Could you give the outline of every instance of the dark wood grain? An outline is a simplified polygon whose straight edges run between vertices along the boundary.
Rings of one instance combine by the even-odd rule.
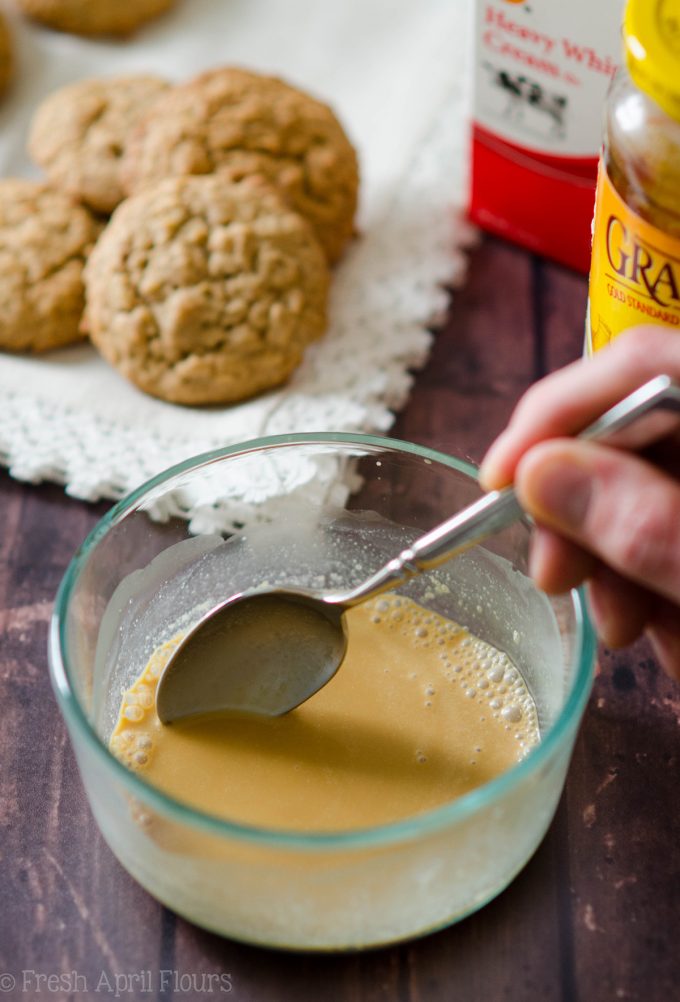
[[[0,970],[18,979],[7,999],[112,997],[117,983],[121,999],[213,998],[222,993],[201,975],[228,975],[232,997],[240,1002],[511,1002],[609,1002],[616,999],[653,1001],[676,998],[680,966],[676,941],[680,875],[679,753],[680,691],[662,675],[644,643],[617,655],[605,651],[557,817],[539,851],[509,889],[481,912],[454,927],[411,944],[364,954],[325,957],[286,955],[243,946],[203,932],[159,906],[127,876],[104,845],[87,808],[67,738],[50,691],[46,662],[46,629],[52,598],[73,550],[107,507],[69,500],[57,486],[18,485],[0,471],[0,883]],[[412,398],[394,426],[393,434],[478,461],[526,386],[545,372],[581,354],[585,295],[585,280],[499,242],[487,240],[472,254],[469,283],[456,294],[445,327],[438,333],[429,365],[416,376]],[[192,976],[197,989],[179,992],[160,982],[161,969]],[[50,974],[70,979],[51,990],[37,976]]]

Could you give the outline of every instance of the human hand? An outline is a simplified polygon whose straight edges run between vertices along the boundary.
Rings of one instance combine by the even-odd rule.
[[[657,327],[640,327],[627,332],[591,359],[576,362],[536,383],[519,401],[508,426],[490,448],[480,469],[480,481],[486,489],[499,488],[513,482],[521,504],[538,524],[532,539],[530,571],[540,588],[552,593],[565,591],[587,580],[592,617],[599,636],[611,647],[625,646],[643,632],[649,637],[659,661],[670,674],[680,680],[680,429],[641,454],[563,436],[575,435],[616,402],[661,372],[680,380],[680,334]]]

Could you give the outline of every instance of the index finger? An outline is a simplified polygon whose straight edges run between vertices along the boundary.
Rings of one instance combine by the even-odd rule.
[[[632,329],[619,336],[610,346],[589,359],[582,359],[544,378],[529,389],[520,400],[506,429],[492,445],[481,464],[480,481],[485,489],[499,488],[513,481],[517,463],[528,449],[544,439],[576,434],[626,395],[654,376],[663,373],[680,379],[680,335],[657,325]]]

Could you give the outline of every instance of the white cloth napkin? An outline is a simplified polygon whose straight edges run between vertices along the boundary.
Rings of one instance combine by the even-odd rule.
[[[466,54],[469,0],[180,0],[175,10],[126,41],[93,41],[45,30],[9,14],[18,53],[17,82],[0,109],[0,169],[5,176],[41,176],[24,153],[31,113],[43,97],[63,83],[87,76],[151,70],[179,81],[216,65],[235,64],[282,76],[331,103],[359,151],[362,177],[359,235],[334,274],[329,332],[309,352],[288,386],[237,406],[202,409],[176,407],[145,396],[110,369],[86,343],[37,357],[0,354],[0,460],[16,478],[37,482],[46,478],[64,484],[69,494],[86,499],[117,498],[168,466],[203,451],[260,436],[305,431],[386,431],[409,394],[411,369],[423,364],[432,339],[425,325],[447,301],[441,285],[461,281],[465,265],[462,249],[470,234],[453,210],[464,201]]]

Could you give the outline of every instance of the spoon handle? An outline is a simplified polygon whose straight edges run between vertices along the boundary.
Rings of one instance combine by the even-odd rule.
[[[342,596],[334,596],[329,600],[352,606],[373,595],[398,586],[423,571],[434,569],[453,557],[512,524],[524,515],[512,486],[502,490],[489,492],[422,536],[358,587]],[[577,437],[585,439],[616,441],[616,433],[653,411],[668,410],[680,413],[680,385],[668,376],[661,375],[649,381],[608,410]],[[653,424],[651,417],[646,438],[636,437],[636,446],[647,444],[668,430],[668,425]],[[645,433],[641,425],[639,432]]]

